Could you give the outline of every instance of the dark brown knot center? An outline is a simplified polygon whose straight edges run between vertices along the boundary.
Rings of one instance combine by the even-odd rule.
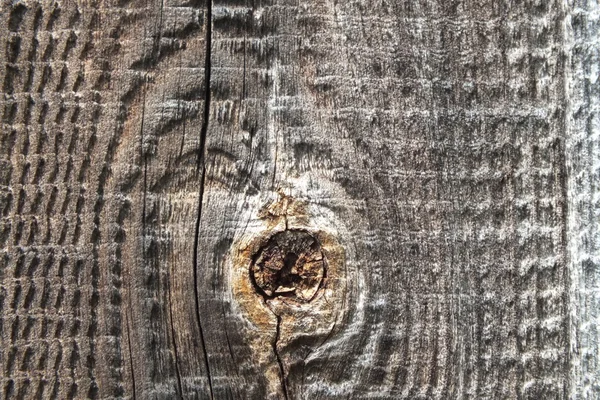
[[[325,276],[326,264],[320,244],[310,233],[302,230],[285,230],[274,235],[255,254],[250,270],[251,279],[259,293],[268,298],[273,298],[278,296],[295,298],[301,301],[311,301],[320,287]]]

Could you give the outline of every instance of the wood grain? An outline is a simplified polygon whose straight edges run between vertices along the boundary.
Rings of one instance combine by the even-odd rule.
[[[600,397],[598,317],[598,4],[585,1],[450,1],[129,0],[2,1],[0,15],[1,78],[0,191],[0,398],[267,399],[595,399]],[[266,299],[254,290],[249,278],[253,256],[275,233],[288,229],[304,229],[320,241],[328,270],[315,298],[305,303],[288,297]]]

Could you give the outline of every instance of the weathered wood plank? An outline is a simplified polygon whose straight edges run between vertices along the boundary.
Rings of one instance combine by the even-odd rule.
[[[211,88],[216,93],[228,93],[223,100],[213,99],[207,149],[218,147],[214,170],[236,163],[246,169],[218,173],[219,185],[208,184],[200,236],[206,265],[223,236],[236,239],[246,220],[255,221],[258,208],[280,187],[289,195],[336,212],[329,223],[352,254],[348,259],[350,291],[346,294],[344,319],[323,346],[292,336],[280,348],[289,393],[302,393],[304,397],[352,396],[425,397],[565,397],[567,384],[566,279],[564,253],[563,90],[562,27],[546,21],[562,21],[561,7],[527,5],[484,7],[480,4],[445,6],[427,3],[410,9],[397,5],[320,2],[312,5],[276,4],[252,9],[215,7],[229,23],[214,22]],[[271,156],[249,174],[244,164],[251,152],[239,145],[250,133],[239,129],[235,110],[258,122],[253,145],[267,148]],[[258,182],[257,200],[237,188],[237,182]],[[246,12],[254,23],[242,37],[238,21]],[[257,47],[259,53],[233,51],[241,40]],[[218,278],[210,275],[200,293],[208,293]],[[256,87],[260,94],[245,101],[242,92],[250,93]],[[246,209],[239,206],[251,198],[255,203]],[[522,43],[510,37],[532,38]],[[215,338],[208,351],[219,347]]]
[[[4,211],[3,230],[3,396],[55,398],[168,397],[181,392],[180,372],[198,376],[199,392],[207,391],[205,364],[202,358],[202,343],[178,357],[176,348],[183,340],[196,343],[198,330],[194,321],[171,313],[169,300],[186,312],[194,310],[193,284],[185,276],[192,277],[193,228],[187,228],[187,219],[195,218],[198,194],[197,158],[205,90],[204,67],[206,10],[204,4],[148,2],[3,2],[2,27],[7,58],[3,66],[3,155],[8,169],[3,172]],[[175,273],[183,280],[178,291],[172,291],[168,277]]]
[[[556,2],[417,1],[336,1],[142,0],[138,1],[4,1],[0,15],[2,99],[0,226],[0,347],[2,398],[503,398],[594,398],[598,397],[597,267],[597,168],[597,4]],[[321,250],[302,253],[302,245],[280,243],[267,260],[283,280],[279,296],[259,291],[249,271],[270,236],[283,230],[299,230],[298,238],[313,237]],[[315,294],[298,297],[289,286],[306,276],[320,253],[327,268]]]

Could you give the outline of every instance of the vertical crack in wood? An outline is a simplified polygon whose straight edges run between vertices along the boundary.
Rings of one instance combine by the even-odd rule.
[[[143,266],[145,269],[146,259],[146,236],[147,232],[146,223],[147,180],[147,169],[148,161],[146,156],[146,152],[144,148],[144,126],[147,86],[147,75],[144,75],[144,80],[142,87],[142,105],[140,127],[140,158],[143,163],[144,170],[143,174],[142,205],[141,215],[142,233],[142,260]],[[127,315],[127,335],[130,357],[130,367],[132,380],[133,394],[133,399],[136,400],[136,388],[133,359],[132,345],[130,337],[129,315]],[[144,74],[145,74],[148,69],[147,65],[148,59],[145,46],[145,40],[144,41]],[[129,290],[130,310],[132,309],[131,298],[131,283],[129,280]],[[147,31],[144,27],[144,39],[147,38]]]
[[[275,145],[275,155],[274,160],[273,175],[271,184],[271,188],[275,188],[275,183],[277,171],[278,148],[278,139],[276,134]]]
[[[172,305],[173,303],[172,298],[172,294],[171,285],[169,284],[168,294],[169,298],[169,314],[171,333],[173,349],[174,349],[175,369],[178,385],[179,397],[183,400],[183,390],[182,385],[181,374],[179,368],[179,361],[178,350],[176,342],[174,325],[173,320],[173,316]]]
[[[206,25],[206,38],[204,78],[205,78],[205,95],[203,117],[203,122],[200,133],[200,140],[197,169],[201,173],[198,204],[198,209],[195,228],[193,258],[193,274],[196,315],[207,375],[210,394],[210,398],[214,399],[212,380],[206,344],[200,316],[199,292],[198,287],[198,250],[204,191],[206,173],[204,156],[210,111],[210,103],[211,97],[210,84],[212,36],[212,0],[207,0]]]
[[[243,48],[244,48],[243,57],[243,66],[242,87],[242,101],[246,99],[246,68],[247,70],[246,61],[246,55],[247,51],[246,50],[247,35],[248,34],[244,33]],[[244,28],[245,30],[247,24],[245,19],[244,24]],[[250,152],[251,150],[251,145],[250,147]],[[246,32],[246,30],[243,31]]]
[[[281,385],[285,400],[288,400],[288,393],[285,372],[283,363],[279,354],[278,347],[278,343],[280,336],[280,328],[282,320],[281,316],[276,314],[273,312],[277,319],[276,330],[274,341],[272,343],[273,350],[279,367],[280,373]]]
[[[275,312],[270,306],[265,296],[261,296],[264,303],[266,307],[276,318],[276,323],[275,336],[271,344],[273,351],[275,357],[279,368],[281,387],[285,400],[289,400],[285,371],[283,363],[278,350],[278,344],[281,334],[281,329],[282,317]]]
[[[194,239],[193,264],[193,270],[194,290],[196,314],[200,337],[208,380],[210,395],[211,399],[214,399],[212,384],[212,378],[211,376],[207,350],[200,315],[199,293],[198,286],[198,247],[202,209],[202,202],[204,190],[204,183],[205,171],[203,167],[200,189],[198,210],[197,214],[196,227]]]
[[[205,148],[210,114],[211,90],[211,70],[212,28],[212,0],[207,0],[206,29],[206,39],[204,75],[205,97],[204,101],[203,120],[200,133],[200,142],[198,159],[197,160],[198,163],[197,167],[199,171],[202,166],[203,169]],[[202,183],[204,183],[204,170],[202,176]]]
[[[131,340],[130,335],[130,325],[129,327],[130,321],[129,316],[130,315],[126,314],[126,324],[127,336],[129,352],[129,364],[131,375],[131,379],[133,391],[133,400],[136,400],[136,391],[135,372],[133,362],[133,357]]]
[[[227,328],[226,318],[225,305],[223,304],[221,309],[224,323],[224,331],[227,343],[230,356],[235,366],[236,364],[237,366],[230,340],[228,332],[228,326]],[[235,369],[236,375],[239,375],[238,372],[237,368]]]
[[[142,250],[144,254],[144,261],[146,254],[146,236],[147,232],[146,223],[146,213],[147,191],[147,183],[148,161],[147,154],[144,148],[144,124],[146,101],[146,90],[144,86],[143,100],[142,103],[141,128],[140,126],[141,134],[141,146],[140,151],[144,166],[143,179],[143,190],[142,197],[143,195],[142,206]]]

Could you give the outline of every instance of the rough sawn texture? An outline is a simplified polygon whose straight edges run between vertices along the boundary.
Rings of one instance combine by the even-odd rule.
[[[162,0],[2,1],[0,14],[0,399],[135,399],[600,399],[600,236],[599,5],[593,1],[325,0]],[[294,302],[293,296],[269,299],[238,286],[252,266],[239,263],[246,244],[291,228],[333,240],[323,255],[335,260],[311,302]]]

